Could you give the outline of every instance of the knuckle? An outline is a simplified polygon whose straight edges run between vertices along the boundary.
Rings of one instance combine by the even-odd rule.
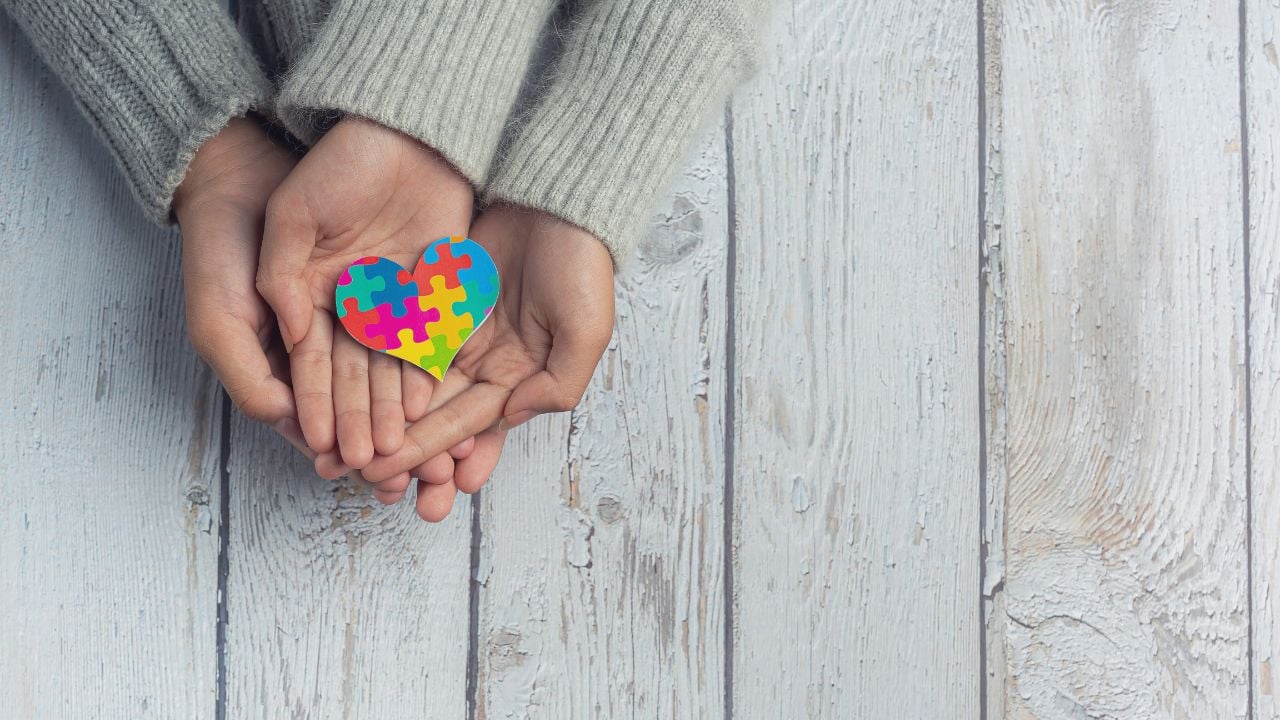
[[[419,440],[414,436],[410,434],[406,434],[403,441],[402,451],[407,450],[412,461],[412,464],[420,464],[426,460],[426,454]]]
[[[452,438],[457,438],[459,441],[466,435],[463,420],[457,411],[450,407],[440,409],[441,421],[444,425],[445,432],[443,437]]]
[[[365,363],[350,361],[345,361],[337,364],[335,368],[335,375],[340,379],[350,381],[367,381],[368,375],[368,367]]]
[[[294,352],[290,356],[291,360],[295,367],[305,371],[310,371],[323,370],[327,368],[330,362],[330,354],[321,350],[315,349],[305,349],[295,348]]]
[[[331,394],[326,390],[302,390],[304,391],[295,390],[294,396],[297,403],[304,404],[310,403],[316,401],[323,405],[328,405],[331,401]]]
[[[558,395],[553,399],[552,404],[553,409],[558,412],[569,412],[576,408],[581,401],[582,393],[578,392],[569,391]]]

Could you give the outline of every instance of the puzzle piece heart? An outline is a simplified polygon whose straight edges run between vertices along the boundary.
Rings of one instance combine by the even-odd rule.
[[[340,321],[352,337],[362,345],[418,365],[438,380],[442,379],[461,347],[489,316],[497,300],[499,280],[496,266],[484,248],[469,238],[453,236],[438,239],[428,246],[411,274],[393,261],[379,257],[364,257],[350,264],[339,279],[335,292],[335,304]]]

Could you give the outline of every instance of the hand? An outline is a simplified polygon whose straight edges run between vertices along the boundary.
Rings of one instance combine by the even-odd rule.
[[[613,267],[605,247],[589,233],[541,212],[499,205],[484,212],[473,225],[469,236],[485,247],[498,267],[501,285],[498,301],[490,317],[465,343],[436,393],[429,414],[406,431],[404,447],[391,456],[376,458],[363,469],[367,479],[385,489],[384,482],[430,460],[455,444],[475,436],[472,453],[458,461],[451,479],[423,477],[418,487],[417,508],[425,519],[438,520],[449,514],[457,489],[472,494],[485,483],[496,464],[507,430],[543,412],[568,411],[577,405],[612,334],[614,316]]]
[[[302,431],[308,445],[318,452],[316,471],[330,477],[342,463],[361,468],[377,453],[391,454],[400,448],[406,420],[414,421],[427,411],[434,383],[423,371],[382,354],[365,350],[334,325],[331,311],[337,279],[352,260],[371,255],[387,257],[410,269],[428,243],[438,237],[465,233],[473,214],[472,187],[433,150],[405,135],[367,120],[352,118],[341,121],[320,140],[275,191],[268,206],[256,286],[278,316],[284,341],[293,345],[290,356],[294,389]],[[389,501],[395,494],[377,493],[380,500]],[[408,484],[406,471],[399,481]]]
[[[271,425],[294,444],[301,440],[292,393],[288,383],[287,362],[276,334],[273,314],[255,289],[254,281],[267,198],[296,164],[295,156],[270,138],[253,120],[237,117],[199,149],[174,197],[173,208],[181,229],[183,248],[183,268],[188,333],[195,350],[211,366],[236,406],[249,417]]]

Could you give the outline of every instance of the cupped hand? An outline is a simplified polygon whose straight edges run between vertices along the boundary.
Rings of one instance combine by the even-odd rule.
[[[498,267],[501,283],[497,304],[486,322],[466,341],[434,396],[427,416],[406,430],[404,446],[393,455],[376,457],[364,469],[365,477],[387,489],[389,480],[419,467],[417,511],[425,519],[438,521],[449,514],[457,490],[469,493],[479,490],[495,467],[507,430],[543,412],[567,411],[577,406],[610,339],[614,320],[613,266],[606,248],[590,233],[536,210],[500,205],[487,210],[473,223],[469,236],[487,249]],[[450,475],[431,472],[431,466],[445,450],[474,436],[474,443],[468,456],[455,462]]]
[[[237,117],[199,149],[173,199],[173,210],[181,228],[188,335],[195,350],[211,366],[236,406],[249,417],[271,425],[296,444],[301,441],[283,348],[279,341],[272,312],[255,289],[255,277],[267,199],[298,161],[292,153],[271,139],[255,121]]]
[[[361,468],[377,454],[391,454],[400,448],[406,422],[420,418],[428,408],[434,383],[424,371],[359,346],[339,327],[335,328],[331,312],[337,279],[350,263],[363,256],[384,256],[410,269],[428,243],[442,236],[465,234],[472,216],[474,197],[470,184],[435,151],[406,135],[367,120],[350,117],[338,123],[305,156],[272,195],[268,204],[256,286],[278,317],[284,341],[289,345],[294,390],[302,431],[308,445],[319,454],[315,466],[322,475],[333,476],[342,464]],[[395,481],[407,484],[409,467]],[[382,492],[377,497],[388,502],[395,494]]]

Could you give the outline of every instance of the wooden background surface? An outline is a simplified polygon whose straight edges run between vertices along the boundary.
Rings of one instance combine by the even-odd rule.
[[[408,505],[384,509],[356,486],[321,482],[283,441],[235,415],[184,341],[177,237],[148,225],[70,99],[7,19],[0,19],[0,334],[0,718],[1271,718],[1280,717],[1280,617],[1272,589],[1280,586],[1280,10],[1278,0],[920,0],[780,0],[767,40],[768,63],[703,137],[631,268],[618,280],[619,327],[582,407],[515,432],[492,484],[439,527],[419,523]]]

